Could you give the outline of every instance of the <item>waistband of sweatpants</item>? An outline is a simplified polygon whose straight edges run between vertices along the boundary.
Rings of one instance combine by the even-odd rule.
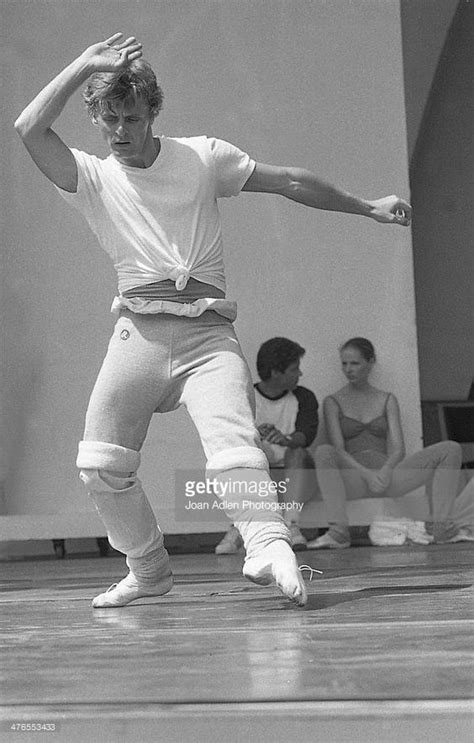
[[[236,302],[225,299],[209,298],[202,298],[190,303],[184,303],[158,299],[149,299],[141,297],[133,297],[131,298],[120,295],[114,298],[111,308],[111,313],[118,314],[125,309],[138,314],[171,314],[177,316],[193,318],[201,316],[205,312],[211,310],[233,322],[237,316],[237,306]]]

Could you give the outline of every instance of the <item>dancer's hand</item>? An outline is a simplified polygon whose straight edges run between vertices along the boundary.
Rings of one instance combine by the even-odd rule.
[[[83,58],[92,72],[114,72],[126,67],[132,61],[142,56],[142,44],[137,41],[135,37],[130,37],[119,43],[119,40],[123,37],[123,33],[117,33],[104,41],[94,44],[86,49],[82,55]]]
[[[395,195],[391,195],[377,200],[368,202],[372,209],[370,215],[376,222],[396,224],[403,226],[409,226],[411,223],[412,208],[409,203]]]

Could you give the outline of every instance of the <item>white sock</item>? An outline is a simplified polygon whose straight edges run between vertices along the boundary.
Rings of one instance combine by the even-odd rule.
[[[291,544],[290,532],[279,510],[277,499],[272,488],[273,483],[267,471],[261,469],[237,468],[216,474],[217,479],[222,479],[227,486],[223,499],[228,502],[227,514],[241,534],[246,552],[246,557],[243,569],[244,576],[253,582],[262,585],[276,584],[283,594],[299,605],[304,605],[307,599],[306,590]],[[239,483],[240,487],[233,493],[232,486],[233,482]],[[247,483],[246,492],[242,494],[242,483]]]
[[[270,585],[275,583],[282,593],[297,604],[303,606],[307,600],[307,592],[293,551],[286,541],[279,539],[269,543],[251,557],[246,558],[243,569],[243,575],[253,582],[262,585]]]

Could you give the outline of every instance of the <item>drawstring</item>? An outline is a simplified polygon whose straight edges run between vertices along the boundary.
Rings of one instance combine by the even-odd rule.
[[[313,573],[323,574],[323,571],[322,571],[315,569],[308,565],[300,565],[298,569],[301,571],[305,570],[305,569],[310,571],[310,576],[309,580],[311,581],[313,576]]]

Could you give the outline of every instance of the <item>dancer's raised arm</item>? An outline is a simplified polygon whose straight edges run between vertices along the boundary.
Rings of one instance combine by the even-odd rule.
[[[131,37],[120,43],[122,33],[117,33],[105,40],[89,47],[54,78],[33,100],[24,110],[15,122],[15,128],[37,166],[51,181],[64,190],[75,192],[77,187],[77,168],[75,160],[70,150],[51,127],[74,92],[95,72],[116,72],[142,55],[141,44],[136,41],[135,37]]]

